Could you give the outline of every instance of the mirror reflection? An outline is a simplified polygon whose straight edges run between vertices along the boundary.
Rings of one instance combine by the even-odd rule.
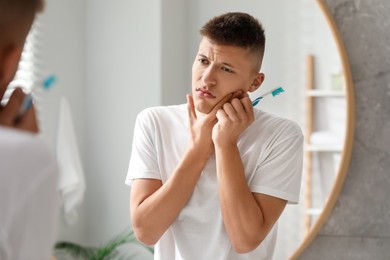
[[[305,135],[305,150],[303,178],[300,204],[296,206],[287,206],[279,222],[279,233],[278,242],[275,252],[275,259],[285,259],[293,253],[314,225],[322,211],[333,185],[339,166],[345,135],[346,113],[345,89],[340,58],[332,33],[321,10],[315,1],[275,1],[265,3],[264,1],[231,3],[227,1],[226,5],[232,4],[232,10],[244,10],[260,18],[266,30],[267,42],[265,56],[262,69],[266,76],[266,80],[258,91],[260,93],[275,86],[283,86],[287,93],[274,99],[265,99],[262,104],[261,109],[290,119],[299,123]],[[230,10],[217,4],[201,3],[195,9],[201,10],[197,16],[201,17],[198,26],[209,17],[216,13]],[[195,33],[192,39],[197,39]]]
[[[153,106],[186,103],[185,95],[191,91],[191,67],[199,45],[199,28],[212,17],[230,11],[246,12],[258,18],[264,26],[266,35],[266,49],[262,67],[266,79],[260,88],[250,95],[252,99],[267,91],[279,86],[284,87],[285,93],[274,98],[264,99],[258,107],[263,110],[299,123],[305,136],[305,158],[300,200],[299,205],[288,205],[279,220],[279,235],[275,252],[275,259],[285,259],[294,252],[316,221],[326,201],[338,170],[345,129],[345,92],[342,75],[342,69],[334,39],[322,13],[314,1],[305,0],[251,1],[225,1],[221,2],[172,0],[163,4],[138,1],[124,2],[108,5],[101,1],[70,1],[64,2],[48,1],[45,12],[39,19],[36,28],[40,42],[36,48],[45,48],[37,56],[42,70],[58,74],[58,83],[50,92],[44,93],[39,105],[44,135],[53,147],[57,147],[58,123],[61,112],[60,101],[66,97],[75,133],[75,142],[80,155],[83,175],[77,179],[74,186],[75,192],[71,194],[75,207],[66,212],[63,207],[70,201],[64,197],[60,219],[58,241],[72,241],[85,245],[100,245],[130,226],[128,189],[124,184],[131,148],[135,118],[142,109]],[[140,246],[131,245],[146,255],[151,254]],[[71,22],[62,10],[67,10],[73,14]]]

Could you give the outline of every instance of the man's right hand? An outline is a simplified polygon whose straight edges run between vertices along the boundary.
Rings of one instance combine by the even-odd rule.
[[[24,99],[26,95],[23,92],[21,88],[17,88],[12,94],[8,102],[5,106],[0,106],[0,125],[3,126],[12,128],[20,130],[28,131],[34,133],[38,133],[39,130],[35,111],[34,107],[29,108],[25,114],[19,115],[19,111],[22,105]]]
[[[225,103],[230,102],[230,100],[238,95],[241,95],[242,91],[240,90],[234,93],[230,93],[220,100],[213,108],[208,114],[196,113],[193,97],[191,95],[187,95],[188,112],[190,133],[190,144],[192,149],[198,149],[200,155],[205,156],[206,161],[213,154],[214,148],[212,138],[212,130],[217,121],[216,115],[218,110],[222,108]]]

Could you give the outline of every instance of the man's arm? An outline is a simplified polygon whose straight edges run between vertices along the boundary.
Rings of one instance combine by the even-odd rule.
[[[184,156],[182,161],[173,174],[163,186],[161,180],[147,179],[137,179],[132,182],[130,201],[130,210],[133,229],[136,235],[138,240],[147,245],[154,245],[168,228],[173,223],[191,195],[207,160],[199,161],[196,150],[189,150]]]
[[[223,221],[234,250],[239,253],[245,253],[251,251],[257,247],[269,232],[283,211],[287,202],[286,200],[262,194],[255,194],[250,191],[245,177],[244,168],[237,145],[237,141],[239,136],[254,120],[253,108],[247,93],[240,99],[235,99],[229,104],[225,104],[217,113],[218,122],[213,129],[213,139],[215,147],[217,169],[218,187],[218,191],[220,199]]]
[[[218,190],[220,199],[223,221],[234,250],[239,253],[245,253],[253,250],[259,245],[269,232],[283,211],[287,202],[286,200],[262,194],[251,192],[247,184],[241,159],[237,146],[216,148],[217,167],[218,179]]]
[[[190,144],[181,161],[171,176],[163,186],[161,180],[145,179],[138,179],[133,181],[130,196],[130,202],[131,218],[134,231],[138,239],[142,242],[148,245],[152,245],[156,243],[167,229],[173,223],[191,195],[202,171],[204,167],[214,150],[211,135],[212,129],[216,122],[216,114],[219,108],[233,96],[230,94],[223,98],[213,109],[208,115],[198,115],[196,114],[192,97],[188,96],[188,111],[190,130]]]

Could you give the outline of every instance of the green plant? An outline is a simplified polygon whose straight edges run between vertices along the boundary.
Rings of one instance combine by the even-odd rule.
[[[72,242],[62,241],[56,243],[55,248],[56,254],[64,251],[71,255],[72,257],[77,259],[94,260],[105,260],[112,259],[116,257],[118,253],[116,250],[119,246],[130,243],[134,243],[140,245],[145,248],[153,254],[154,251],[153,248],[145,246],[138,242],[133,232],[134,231],[125,231],[120,234],[101,247],[85,247],[81,245]]]

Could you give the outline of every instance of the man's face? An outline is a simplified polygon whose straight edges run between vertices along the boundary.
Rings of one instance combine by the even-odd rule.
[[[197,111],[205,114],[209,113],[216,104],[225,96],[238,90],[247,91],[252,92],[259,87],[263,79],[263,75],[255,71],[253,59],[248,51],[240,47],[224,45],[216,45],[211,42],[204,36],[200,43],[198,53],[194,61],[192,69],[192,91],[195,107]]]

